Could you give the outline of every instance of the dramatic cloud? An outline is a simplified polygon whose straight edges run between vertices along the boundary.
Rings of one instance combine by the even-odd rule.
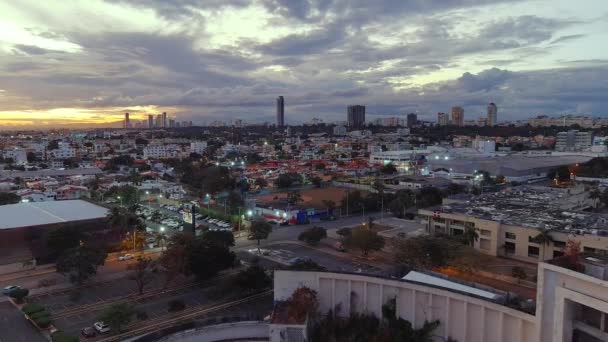
[[[218,120],[272,121],[276,96],[285,95],[287,123],[299,123],[318,116],[328,120],[344,120],[346,105],[356,103],[366,104],[370,115],[402,115],[415,111],[423,118],[434,119],[437,111],[448,111],[452,105],[464,105],[467,120],[480,116],[489,101],[499,104],[499,120],[514,120],[538,114],[575,114],[606,115],[608,84],[608,50],[602,47],[608,39],[607,8],[602,0],[592,0],[579,5],[569,1],[463,0],[376,0],[250,0],[197,1],[193,0],[93,0],[73,5],[52,5],[32,0],[0,4],[0,85],[0,129],[29,123],[55,125],[77,121],[80,115],[83,123],[113,122],[128,108],[135,118],[160,111],[200,123]]]

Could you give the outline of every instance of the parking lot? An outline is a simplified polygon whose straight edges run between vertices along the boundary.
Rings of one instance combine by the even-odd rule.
[[[52,312],[54,323],[57,327],[69,334],[78,335],[82,328],[90,326],[98,320],[103,310],[113,303],[126,302],[134,306],[135,312],[145,312],[147,319],[154,319],[168,314],[169,301],[178,300],[183,301],[187,309],[203,305],[210,305],[224,301],[234,295],[221,286],[214,286],[226,281],[228,276],[236,272],[236,270],[229,270],[224,274],[202,284],[196,282],[192,279],[181,278],[176,281],[165,290],[162,289],[162,277],[157,277],[151,281],[141,296],[137,293],[135,282],[126,278],[118,280],[96,284],[83,288],[79,291],[62,291],[34,297],[34,301],[44,306]],[[134,317],[131,323],[136,323],[138,319]],[[77,296],[73,294],[80,292]]]

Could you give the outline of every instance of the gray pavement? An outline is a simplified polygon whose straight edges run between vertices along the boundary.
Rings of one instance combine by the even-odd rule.
[[[24,315],[9,302],[2,302],[0,305],[0,342],[45,342],[47,341],[29,321],[25,319]]]

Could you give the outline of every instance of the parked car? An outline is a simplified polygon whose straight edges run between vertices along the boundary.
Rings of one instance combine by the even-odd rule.
[[[120,261],[124,261],[129,260],[134,258],[135,257],[131,254],[126,254],[119,256],[118,260],[119,259]]]
[[[101,334],[109,332],[111,330],[109,326],[103,322],[101,321],[99,322],[95,322],[93,326],[97,332]]]
[[[80,335],[86,338],[91,338],[96,336],[96,329],[92,327],[86,327],[82,329],[81,329],[80,333],[82,334]]]
[[[9,295],[14,291],[20,289],[20,286],[14,285],[10,285],[6,287],[4,287],[2,293],[5,295]]]
[[[309,262],[313,260],[308,257],[295,257],[293,258],[288,260],[287,263],[291,266],[301,263],[305,262]]]

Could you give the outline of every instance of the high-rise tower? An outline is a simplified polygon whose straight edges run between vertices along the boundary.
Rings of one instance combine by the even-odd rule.
[[[349,127],[358,128],[364,126],[365,120],[365,106],[361,105],[351,105],[347,107],[347,122]]]
[[[276,121],[277,127],[282,127],[285,125],[284,118],[284,98],[283,96],[279,96],[276,100]]]
[[[460,126],[460,127],[464,126],[464,110],[462,107],[458,106],[453,106],[452,109],[451,113],[452,117],[452,125]]]
[[[490,126],[495,126],[497,123],[497,107],[493,102],[489,104],[487,108],[487,124]]]

